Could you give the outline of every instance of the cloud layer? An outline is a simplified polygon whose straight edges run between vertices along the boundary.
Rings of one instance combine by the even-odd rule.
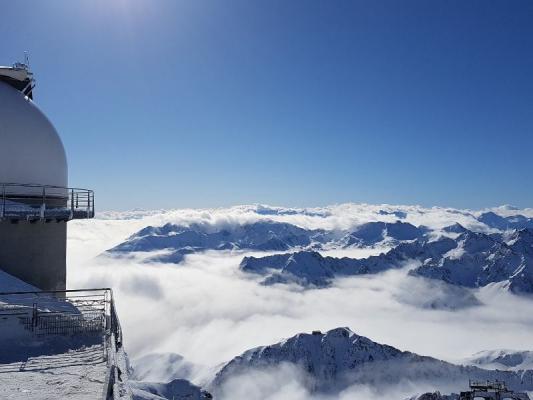
[[[357,333],[398,348],[453,361],[482,350],[498,348],[529,349],[533,340],[533,301],[498,290],[498,285],[492,285],[480,290],[450,290],[446,285],[408,276],[406,270],[395,270],[373,276],[354,277],[337,280],[331,288],[308,291],[289,285],[265,287],[258,284],[258,279],[239,272],[238,266],[244,255],[264,255],[264,253],[214,251],[189,255],[181,265],[145,264],[134,258],[93,257],[119,243],[138,230],[149,225],[202,223],[217,226],[269,219],[293,223],[306,228],[346,229],[368,221],[380,220],[392,222],[399,218],[393,212],[405,212],[405,222],[441,228],[456,221],[471,229],[486,230],[474,218],[476,212],[438,208],[424,209],[414,206],[373,206],[348,204],[325,208],[301,210],[248,206],[211,210],[186,210],[122,214],[107,213],[104,219],[72,222],[69,227],[69,288],[112,286],[115,290],[117,305],[124,331],[127,350],[133,359],[155,352],[168,352],[180,354],[188,361],[206,367],[191,378],[198,382],[215,367],[250,348],[275,342],[298,333],[347,326]],[[278,392],[269,396],[267,388],[258,399],[279,398],[308,399],[296,371],[294,377],[285,383],[274,375],[267,377],[252,377],[236,386],[246,387],[257,378],[266,385],[269,381],[277,382]],[[331,250],[337,256],[367,256],[376,250],[338,250]],[[355,387],[344,398],[358,398],[374,389],[365,387]],[[290,392],[292,397],[284,397],[283,390]],[[406,393],[413,389],[406,382]],[[526,215],[530,210],[519,211]]]

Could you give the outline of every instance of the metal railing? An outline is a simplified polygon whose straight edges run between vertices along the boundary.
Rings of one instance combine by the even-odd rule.
[[[106,288],[102,289],[88,289],[57,291],[19,292],[0,292],[0,317],[5,319],[11,317],[17,318],[24,328],[38,336],[85,333],[108,334],[118,332],[121,338],[121,331],[115,311],[111,289]]]
[[[40,220],[61,220],[66,221],[74,219],[82,219],[93,218],[95,214],[94,198],[94,194],[93,190],[46,185],[11,183],[0,183],[0,219],[21,220],[27,220],[31,221]]]
[[[103,384],[102,399],[106,400],[117,399],[122,381],[122,367],[116,354],[122,350],[122,331],[115,306],[112,289],[108,288],[101,289],[85,289],[58,291],[20,292],[0,292],[0,321],[18,320],[31,334],[41,337],[51,335],[98,335],[103,337],[104,357],[107,363],[107,373]]]

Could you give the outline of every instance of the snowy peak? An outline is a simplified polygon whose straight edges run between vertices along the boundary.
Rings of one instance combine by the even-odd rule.
[[[464,233],[468,231],[464,226],[458,223],[454,223],[456,224],[453,224],[444,228],[443,229],[444,232],[450,233],[454,233],[459,234]]]
[[[417,358],[411,353],[403,352],[390,346],[379,344],[365,337],[357,335],[348,328],[337,328],[324,333],[317,331],[310,334],[301,333],[274,345],[264,346],[249,350],[223,366],[216,376],[214,382],[215,387],[220,385],[231,376],[243,372],[247,369],[266,367],[286,362],[300,366],[314,377],[319,384],[343,378],[344,373],[366,363],[396,359],[400,357]]]
[[[482,214],[476,219],[491,228],[500,230],[521,229],[528,228],[533,229],[533,218],[528,218],[522,215],[518,215],[503,217],[491,211]]]
[[[384,241],[407,241],[416,239],[422,237],[427,231],[427,229],[422,227],[418,228],[412,224],[400,221],[393,222],[395,223],[379,222],[369,222],[361,225],[344,238],[346,245],[372,245]]]
[[[408,380],[414,383],[433,384],[436,390],[454,385],[467,388],[468,379],[485,380],[501,380],[506,382],[509,387],[515,390],[533,390],[533,371],[494,371],[482,369],[474,366],[466,367],[456,365],[429,357],[422,356],[372,341],[368,338],[356,334],[348,328],[337,328],[324,333],[317,331],[310,334],[301,333],[273,345],[258,347],[247,351],[222,366],[211,383],[211,387],[215,394],[218,389],[230,380],[253,370],[275,368],[283,364],[289,364],[298,368],[307,375],[308,390],[322,392],[338,392],[355,383],[359,384],[382,385],[384,381],[389,385]]]

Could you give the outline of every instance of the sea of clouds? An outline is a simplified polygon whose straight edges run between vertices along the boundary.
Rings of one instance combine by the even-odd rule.
[[[125,338],[126,349],[133,360],[151,353],[176,353],[195,366],[185,378],[202,383],[216,367],[250,348],[274,343],[298,333],[344,326],[375,341],[418,353],[454,362],[482,350],[500,348],[531,349],[533,341],[533,300],[508,294],[495,284],[476,291],[451,288],[441,283],[406,275],[408,267],[379,274],[339,279],[331,287],[308,291],[292,285],[264,286],[259,284],[260,277],[247,275],[237,268],[245,255],[266,255],[258,252],[212,251],[190,255],[179,265],[142,262],[142,255],[126,258],[99,256],[106,250],[122,242],[139,230],[149,225],[200,223],[215,229],[265,219],[292,223],[305,228],[349,229],[368,221],[396,221],[399,215],[405,222],[439,228],[458,222],[472,230],[487,230],[475,218],[481,211],[382,205],[344,204],[335,206],[309,209],[291,209],[262,206],[241,206],[224,209],[114,212],[100,213],[97,219],[70,222],[68,234],[68,286],[72,288],[95,287],[113,287]],[[272,399],[309,399],[310,395],[305,387],[304,377],[290,365],[271,371],[257,371],[229,382],[223,390],[223,398]],[[340,399],[383,397],[375,388],[353,386]],[[334,249],[324,253],[335,256],[366,257],[384,250],[378,249]],[[398,394],[432,389],[406,382],[402,387],[388,388]],[[510,207],[492,209],[502,215],[521,214],[533,217],[533,209],[517,210]],[[163,381],[170,378],[160,371],[149,379]]]

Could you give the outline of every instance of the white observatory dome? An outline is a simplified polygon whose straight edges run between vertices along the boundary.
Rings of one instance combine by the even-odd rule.
[[[65,151],[60,138],[53,125],[34,103],[28,99],[19,91],[4,82],[0,82],[0,183],[9,183],[47,185],[68,187],[68,175]]]

